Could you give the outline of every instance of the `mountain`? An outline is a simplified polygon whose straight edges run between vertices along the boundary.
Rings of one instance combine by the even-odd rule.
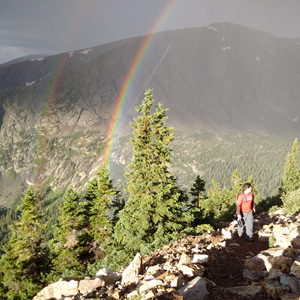
[[[30,183],[43,188],[42,199],[50,191],[54,193],[70,185],[78,189],[91,178],[101,160],[111,120],[124,84],[128,83],[121,111],[118,115],[118,128],[112,155],[113,175],[119,176],[115,182],[121,182],[120,175],[131,155],[128,137],[132,132],[129,124],[136,115],[134,108],[141,103],[145,89],[153,87],[155,98],[169,108],[168,125],[173,126],[179,138],[175,148],[189,140],[184,150],[185,158],[174,158],[177,163],[176,173],[179,177],[187,174],[194,177],[198,174],[207,176],[210,169],[202,166],[195,155],[209,144],[210,148],[222,144],[224,151],[240,149],[237,145],[245,144],[249,140],[254,139],[255,147],[252,152],[265,153],[271,161],[277,176],[268,174],[270,180],[277,186],[286,152],[279,154],[295,137],[299,136],[300,92],[300,39],[279,38],[267,33],[228,23],[218,23],[206,27],[176,30],[123,40],[91,48],[13,63],[0,65],[0,204],[7,207]],[[249,161],[254,160],[254,156],[245,157],[243,153],[229,154],[234,168],[241,163],[240,156]],[[258,147],[271,137],[272,142],[263,148]],[[214,163],[222,161],[222,157],[209,157]],[[183,162],[187,157],[192,158],[193,164]],[[227,167],[231,163],[226,160],[222,163]]]
[[[43,58],[47,56],[46,54],[37,54],[33,55],[28,55],[14,59],[4,63],[0,64],[0,67],[2,67],[6,65],[18,63],[25,61],[39,59]]]

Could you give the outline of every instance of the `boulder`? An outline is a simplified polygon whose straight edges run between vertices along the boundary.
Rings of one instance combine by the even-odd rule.
[[[258,271],[246,269],[244,269],[243,272],[243,277],[246,279],[252,281],[250,282],[257,281],[258,281],[264,278],[264,277],[268,276],[268,272],[266,271]]]
[[[101,269],[97,272],[95,277],[102,279],[105,283],[107,285],[114,283],[119,277],[120,276],[109,268],[104,268],[102,269]]]
[[[299,237],[294,237],[296,238],[292,238],[290,241],[292,248],[296,249],[300,249],[300,239]]]
[[[262,287],[260,286],[240,286],[236,287],[226,288],[225,290],[229,291],[232,293],[238,294],[238,295],[246,297],[249,296],[247,297],[251,296],[254,297],[262,291]]]
[[[280,277],[280,283],[285,286],[288,286],[291,290],[294,294],[295,293],[299,294],[300,290],[300,279],[299,277],[295,277],[285,276],[284,275]]]
[[[262,259],[263,259],[266,268],[269,272],[272,269],[280,269],[281,265],[286,264],[287,266],[291,266],[293,262],[292,263],[292,258],[281,256],[266,256],[262,254],[260,254],[256,256]]]
[[[290,269],[290,273],[294,275],[299,277],[300,275],[300,262],[298,261],[294,261],[294,262],[291,267]]]
[[[263,260],[261,257],[256,256],[252,258],[250,258],[245,260],[244,266],[247,270],[248,269],[256,271],[260,271],[265,270],[266,266],[265,268],[264,258]]]
[[[149,290],[155,287],[159,286],[163,284],[163,281],[161,280],[153,280],[146,282],[142,285],[140,286],[139,291],[140,293],[144,293],[144,292]]]
[[[204,274],[205,270],[205,268],[201,265],[194,264],[192,265],[188,265],[190,266],[184,265],[178,265],[178,269],[185,275],[192,277],[197,276],[202,276]]]
[[[209,262],[209,255],[205,254],[195,254],[193,257],[193,258],[192,262],[195,263],[205,264]]]
[[[141,272],[142,266],[142,257],[140,253],[137,253],[135,257],[128,267],[126,268],[122,274],[122,280],[121,284],[123,285],[127,285],[132,283],[136,281],[137,279],[137,274],[138,276]]]
[[[266,280],[268,281],[263,281],[262,284],[263,287],[267,293],[269,295],[274,299],[276,299],[285,294],[289,293],[289,288],[287,287],[282,286],[277,280]]]
[[[186,285],[177,291],[181,294],[188,300],[205,300],[207,299],[209,294],[206,288],[206,284],[205,280],[201,277],[199,277],[199,276],[195,278]]]
[[[96,290],[97,288],[105,286],[105,281],[99,278],[95,278],[93,279],[84,279],[79,282],[79,289],[78,289],[81,294],[85,296],[90,293]]]
[[[291,293],[287,293],[289,294],[286,294],[280,297],[281,300],[299,300],[299,295]]]
[[[279,269],[270,269],[268,277],[268,279],[272,280],[273,279],[278,279],[285,274]]]
[[[80,279],[74,279],[66,280],[62,279],[57,282],[49,285],[39,292],[33,299],[34,300],[42,300],[54,298],[55,299],[59,299],[63,297],[61,296],[72,296],[77,294],[78,292],[79,285]]]

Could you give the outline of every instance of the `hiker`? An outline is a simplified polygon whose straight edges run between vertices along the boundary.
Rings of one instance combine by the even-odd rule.
[[[250,183],[245,183],[243,186],[243,192],[238,195],[237,203],[236,204],[237,208],[237,212],[236,212],[238,220],[238,236],[242,238],[244,228],[244,224],[246,225],[246,229],[247,239],[250,241],[254,241],[253,236],[253,214],[255,211],[254,195],[252,191],[252,188]]]

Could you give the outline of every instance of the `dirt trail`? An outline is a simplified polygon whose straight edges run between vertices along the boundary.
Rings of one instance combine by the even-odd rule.
[[[264,292],[254,298],[252,297],[241,297],[228,292],[225,292],[223,288],[226,288],[238,286],[246,286],[252,284],[244,279],[243,276],[244,265],[245,259],[253,257],[262,251],[269,248],[269,243],[258,240],[257,232],[254,231],[254,242],[247,241],[245,233],[241,239],[235,232],[232,239],[226,241],[226,247],[221,247],[215,248],[210,251],[210,263],[207,272],[206,277],[214,282],[219,287],[215,287],[208,285],[208,289],[210,293],[208,300],[238,300],[253,299],[257,300],[270,299]],[[211,242],[216,243],[220,236],[220,235],[211,238]],[[268,223],[262,220],[259,222]]]
[[[211,260],[209,269],[208,274],[208,278],[214,281],[217,285],[225,287],[231,287],[239,285],[245,285],[246,282],[244,281],[242,271],[243,273],[245,259],[253,257],[262,251],[269,248],[268,242],[260,242],[254,234],[255,242],[248,242],[245,236],[240,238],[235,234],[234,238],[227,241],[225,249],[218,249],[210,251]]]

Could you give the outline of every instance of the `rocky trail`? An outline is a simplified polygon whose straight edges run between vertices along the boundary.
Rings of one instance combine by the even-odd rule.
[[[255,242],[251,242],[246,239],[246,235],[240,238],[235,232],[231,240],[226,241],[225,247],[220,246],[215,248],[210,251],[210,261],[207,270],[206,277],[214,282],[218,286],[208,285],[207,287],[210,293],[207,299],[211,300],[224,299],[272,299],[263,291],[260,295],[256,295],[252,297],[248,296],[244,297],[225,291],[224,288],[227,288],[239,286],[246,286],[251,285],[251,282],[243,277],[244,264],[246,259],[252,258],[264,250],[268,249],[269,245],[268,241],[262,241],[258,239],[257,231],[254,235]],[[220,239],[220,235],[213,236],[207,240],[211,243],[216,244],[221,243]]]
[[[226,288],[241,286],[250,286],[252,281],[244,279],[243,274],[245,260],[254,257],[261,252],[269,248],[269,241],[259,239],[258,235],[258,231],[263,226],[273,221],[264,215],[263,216],[257,215],[254,224],[254,242],[248,241],[245,234],[241,237],[238,236],[236,232],[232,232],[230,239],[224,240],[224,236],[220,231],[199,236],[188,237],[180,242],[188,249],[188,243],[192,248],[196,245],[201,245],[201,248],[208,248],[210,258],[203,276],[212,281],[212,284],[207,284],[207,288],[209,292],[207,300],[229,300],[233,300],[237,299],[241,300],[248,299],[254,299],[258,300],[263,299],[271,299],[264,290],[263,292],[252,297],[249,295],[244,297],[226,290]],[[159,257],[155,251],[153,254],[146,258],[148,260],[155,259],[157,264],[159,261]],[[215,246],[210,249],[210,245],[214,245]],[[160,263],[164,262],[163,258]]]
[[[284,216],[280,210],[272,215],[266,213],[256,214],[254,224],[254,242],[247,241],[245,234],[241,239],[236,233],[237,221],[235,220],[230,223],[222,224],[223,228],[211,233],[195,236],[190,236],[158,249],[144,258],[138,253],[128,267],[116,273],[107,268],[101,269],[93,278],[65,278],[44,288],[33,300],[59,299],[61,300],[104,299],[116,300],[120,299],[185,300],[258,300],[269,299],[292,300],[300,299],[300,213]],[[274,238],[274,247],[269,247],[269,236]]]

